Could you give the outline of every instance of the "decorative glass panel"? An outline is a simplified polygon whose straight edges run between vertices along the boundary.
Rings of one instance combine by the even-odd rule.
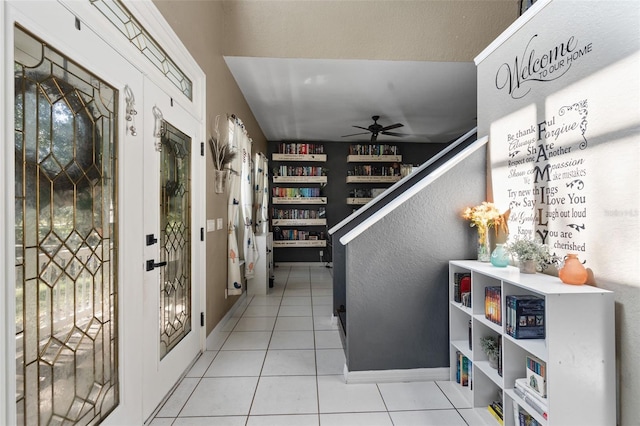
[[[38,39],[15,27],[15,90],[16,284],[16,334],[17,410],[18,424],[33,425],[99,423],[118,405],[117,314],[117,285],[115,264],[117,249],[113,206],[116,206],[116,145],[115,134],[117,91]]]
[[[190,162],[191,138],[168,123],[164,122],[162,137],[161,166],[160,223],[160,261],[168,263],[161,269],[160,290],[160,340],[161,346],[160,355],[161,359],[185,336],[191,331],[191,265],[190,236],[191,230],[190,217],[191,213],[190,194]]]
[[[133,16],[122,3],[116,0],[89,0],[136,48],[142,52],[145,57],[159,70],[164,74],[166,78],[192,101],[192,83],[185,73],[181,71],[175,63],[164,51],[160,46]]]

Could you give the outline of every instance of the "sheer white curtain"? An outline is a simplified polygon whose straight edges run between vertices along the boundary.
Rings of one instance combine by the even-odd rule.
[[[240,119],[232,116],[229,120],[229,139],[237,156],[233,159],[230,186],[228,208],[229,234],[228,245],[229,250],[228,267],[228,294],[237,295],[242,293],[243,287],[240,260],[244,260],[244,274],[246,279],[254,276],[254,267],[258,254],[254,239],[253,222],[253,191],[251,159],[251,141]]]
[[[268,232],[268,158],[262,153],[256,153],[254,157],[254,200],[255,210],[254,214],[255,222],[255,230],[256,234],[263,234]]]

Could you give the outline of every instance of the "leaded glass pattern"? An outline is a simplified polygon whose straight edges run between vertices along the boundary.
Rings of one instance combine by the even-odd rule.
[[[191,138],[169,123],[163,122],[162,144],[160,172],[161,177],[160,212],[160,259],[168,264],[161,269],[160,277],[160,358],[162,358],[192,330],[191,301],[191,260],[190,237],[191,229],[190,218],[191,214],[190,191],[190,165]]]
[[[117,91],[38,39],[15,27],[15,180],[16,364],[16,397],[18,425],[93,424],[100,422],[118,405],[117,281],[116,276],[116,137],[115,132]]]
[[[132,44],[159,70],[164,74],[166,78],[192,101],[192,82],[187,76],[165,52],[153,38],[119,0],[89,0],[129,41]]]

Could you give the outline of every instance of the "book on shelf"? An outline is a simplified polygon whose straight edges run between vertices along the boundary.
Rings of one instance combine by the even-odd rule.
[[[470,293],[471,278],[470,273],[454,272],[454,301],[461,303],[462,301],[462,293]]]
[[[456,382],[460,384],[465,387],[470,386],[471,382],[472,372],[471,374],[472,365],[471,360],[464,355],[460,351],[456,351]]]
[[[463,356],[461,362],[461,385],[465,387],[469,385],[469,359],[465,356]]]
[[[542,397],[546,397],[546,366],[545,362],[531,355],[526,355],[526,375],[528,387]]]
[[[487,407],[487,408],[490,414],[497,420],[500,425],[504,425],[504,421],[501,415],[499,414],[498,413],[493,405],[494,404],[492,404]]]
[[[500,325],[502,324],[501,305],[501,286],[489,286],[485,288],[485,318],[494,323]]]
[[[506,330],[507,334],[516,339],[545,339],[545,303],[544,299],[536,296],[528,295],[508,295],[505,300],[506,308]]]
[[[525,409],[514,403],[513,405],[514,415],[514,422],[516,426],[542,426],[537,420],[528,413]]]

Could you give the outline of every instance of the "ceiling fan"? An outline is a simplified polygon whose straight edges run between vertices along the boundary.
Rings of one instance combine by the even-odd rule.
[[[377,120],[381,117],[377,115],[373,115],[371,119],[375,122],[367,127],[357,126],[354,125],[353,127],[365,130],[368,132],[363,132],[341,136],[343,137],[347,137],[366,134],[371,133],[371,142],[375,142],[379,134],[393,136],[401,137],[408,136],[405,134],[388,131],[394,129],[405,126],[400,123],[391,124],[393,125],[383,126],[377,123]]]

